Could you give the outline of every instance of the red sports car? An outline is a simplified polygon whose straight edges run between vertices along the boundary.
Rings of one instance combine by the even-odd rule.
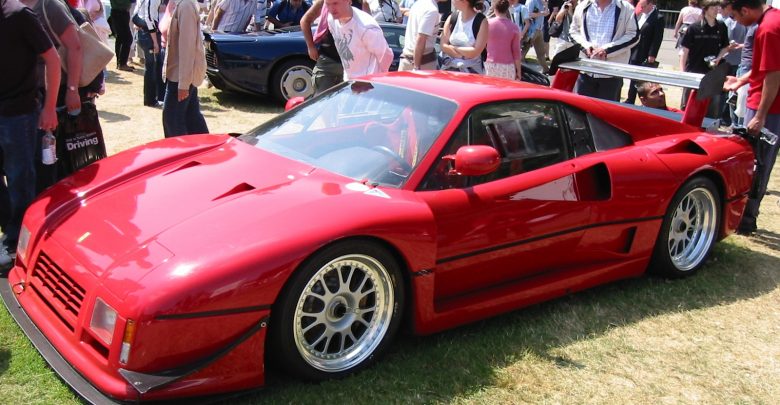
[[[428,334],[619,279],[641,276],[647,271],[671,277],[687,276],[701,267],[715,242],[735,230],[742,213],[753,174],[754,160],[749,143],[736,136],[707,134],[698,128],[639,111],[560,91],[521,83],[443,72],[398,72],[345,83],[236,138],[225,135],[202,135],[167,139],[125,151],[90,166],[48,190],[27,210],[16,261],[2,289],[3,299],[23,329],[56,371],[86,399],[155,400],[229,392],[263,386],[268,360],[309,381],[340,377],[366,367],[384,353],[401,325],[418,334]]]

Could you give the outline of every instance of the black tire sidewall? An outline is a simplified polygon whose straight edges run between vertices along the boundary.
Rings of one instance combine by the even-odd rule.
[[[303,380],[316,381],[337,378],[352,374],[369,366],[384,354],[392,342],[401,323],[405,301],[405,294],[401,271],[396,259],[385,249],[374,243],[363,241],[345,241],[325,248],[316,253],[299,266],[286,285],[273,307],[270,321],[269,336],[266,352],[275,365]],[[293,330],[295,309],[301,294],[311,278],[322,266],[336,258],[352,254],[360,254],[371,257],[380,262],[386,269],[391,279],[394,295],[394,304],[388,329],[373,353],[360,363],[349,369],[338,372],[326,372],[315,368],[306,362],[296,348]]]
[[[672,278],[679,278],[689,276],[697,272],[707,261],[712,249],[717,241],[722,219],[722,206],[718,189],[711,179],[704,177],[694,177],[683,184],[676,193],[669,205],[663,219],[654,250],[649,269],[651,274]],[[704,257],[695,267],[689,270],[681,270],[676,267],[669,254],[668,241],[671,221],[675,211],[684,197],[697,188],[704,188],[712,194],[714,200],[716,220],[715,223],[716,234],[712,241],[708,247]]]

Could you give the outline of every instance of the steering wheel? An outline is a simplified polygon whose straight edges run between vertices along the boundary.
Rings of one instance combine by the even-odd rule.
[[[370,148],[391,158],[398,163],[401,169],[407,174],[411,173],[412,167],[405,159],[398,154],[387,147],[382,145],[375,145]]]

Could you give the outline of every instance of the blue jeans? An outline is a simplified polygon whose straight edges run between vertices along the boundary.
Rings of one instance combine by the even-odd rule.
[[[157,44],[161,43],[159,32],[148,33],[143,31],[138,31],[138,45],[143,49],[145,61],[144,84],[144,105],[149,106],[156,106],[157,101],[164,101],[164,84],[162,78],[162,69],[164,58],[162,50],[157,54],[153,54],[153,42],[152,35],[157,36]]]
[[[36,195],[35,184],[36,180],[34,160],[39,112],[24,115],[12,117],[0,117],[0,148],[3,154],[3,169],[6,175],[8,199],[10,206],[10,213],[7,228],[3,230],[7,237],[6,244],[10,251],[15,251],[21,226],[22,219],[25,211]],[[0,187],[6,188],[5,184],[0,180]]]
[[[166,138],[175,136],[193,134],[204,134],[209,132],[205,119],[200,110],[197,88],[190,84],[188,97],[181,101],[178,101],[178,82],[167,81],[166,87],[166,91],[162,114],[164,134]]]
[[[740,228],[746,230],[755,230],[757,226],[757,219],[761,202],[767,190],[768,183],[772,169],[774,166],[780,145],[778,141],[774,146],[770,146],[766,143],[760,141],[759,144],[754,150],[757,162],[757,169],[754,175],[753,186],[741,221]],[[764,128],[776,134],[780,134],[780,114],[768,114]],[[746,126],[755,115],[756,110],[747,108],[744,120]]]

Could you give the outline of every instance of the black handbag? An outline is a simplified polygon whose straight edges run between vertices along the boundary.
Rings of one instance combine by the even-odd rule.
[[[548,30],[550,37],[552,37],[559,38],[562,33],[563,29],[563,24],[556,21],[549,25],[549,29]]]
[[[147,26],[145,19],[141,18],[137,13],[132,16],[132,21],[135,26],[144,31],[148,31],[149,30],[148,25]]]
[[[82,103],[80,115],[72,116],[65,111],[58,112],[57,147],[57,177],[61,179],[90,164],[107,156],[105,144],[96,107],[94,103],[87,101]]]

